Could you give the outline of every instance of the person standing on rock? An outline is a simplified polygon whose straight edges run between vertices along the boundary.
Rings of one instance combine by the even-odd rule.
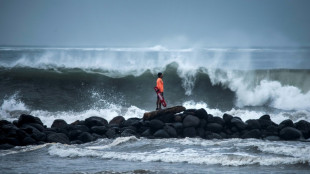
[[[162,78],[163,78],[163,74],[160,72],[159,71],[157,80],[156,85],[157,89],[158,88],[161,95],[162,96],[163,96],[164,90],[164,84]],[[162,104],[158,95],[157,94],[156,110],[161,110],[161,106]]]

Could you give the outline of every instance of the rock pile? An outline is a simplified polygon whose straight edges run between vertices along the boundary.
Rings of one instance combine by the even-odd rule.
[[[21,115],[18,120],[11,122],[4,120],[0,120],[0,149],[8,149],[16,146],[20,146],[42,144],[49,142],[53,142],[67,144],[81,144],[97,140],[99,138],[111,138],[131,136],[151,138],[172,138],[199,137],[205,139],[245,138],[253,138],[269,140],[302,140],[310,138],[310,123],[304,120],[299,121],[295,123],[291,120],[284,120],[278,125],[271,120],[269,115],[264,115],[257,119],[251,119],[244,122],[241,118],[226,114],[221,117],[210,115],[203,109],[186,109],[181,106],[174,107],[163,110],[145,113],[144,118],[132,118],[126,119],[121,116],[116,116],[109,122],[103,118],[94,116],[81,121],[76,121],[70,124],[63,120],[59,119],[55,120],[49,129],[39,118],[29,115]]]

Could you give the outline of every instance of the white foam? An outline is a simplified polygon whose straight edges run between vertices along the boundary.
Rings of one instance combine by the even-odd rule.
[[[109,148],[124,144],[124,143],[133,142],[138,140],[135,136],[132,136],[128,137],[119,137],[114,140],[113,141],[113,142],[107,145],[101,146],[91,146],[85,148],[89,149],[93,149],[100,150]]]
[[[29,110],[25,104],[18,99],[18,93],[16,93],[8,98],[3,100],[0,110],[0,119],[6,119],[10,121],[17,118],[18,117],[20,113],[28,113],[29,111]]]

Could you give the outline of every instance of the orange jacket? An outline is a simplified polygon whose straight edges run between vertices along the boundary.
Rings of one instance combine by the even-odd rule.
[[[157,81],[157,85],[156,86],[159,90],[160,92],[164,92],[164,87],[163,80],[160,78],[158,78]]]

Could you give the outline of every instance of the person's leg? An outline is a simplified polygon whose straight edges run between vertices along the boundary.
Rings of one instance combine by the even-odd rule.
[[[156,110],[158,110],[160,103],[159,97],[157,96],[156,106]]]
[[[161,107],[162,103],[160,101],[158,96],[159,104],[159,109],[161,109]],[[163,93],[161,93],[161,94],[163,98]]]

